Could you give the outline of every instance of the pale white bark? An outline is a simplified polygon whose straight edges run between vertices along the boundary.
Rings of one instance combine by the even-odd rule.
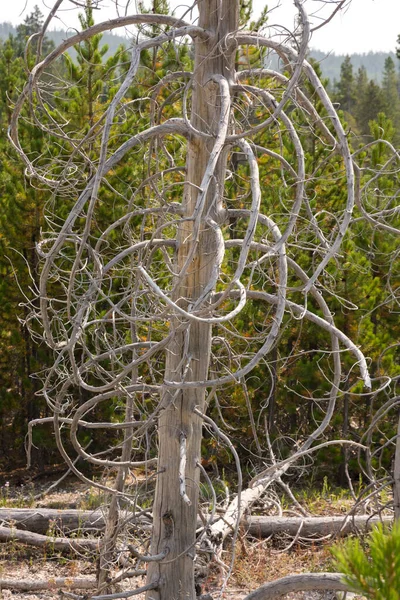
[[[158,589],[148,594],[148,599],[195,599],[194,569],[197,517],[199,471],[201,436],[201,421],[193,416],[193,410],[196,405],[202,410],[205,403],[205,389],[201,388],[184,390],[181,381],[196,381],[207,377],[211,342],[211,324],[200,320],[183,321],[181,331],[178,319],[179,313],[174,306],[175,315],[171,326],[176,332],[168,349],[165,379],[177,382],[177,392],[166,387],[162,400],[163,410],[159,420],[159,452],[158,473],[153,512],[154,520],[151,553],[157,555],[168,549],[167,559],[149,563],[148,582],[158,583]],[[214,288],[219,251],[219,236],[215,235],[215,223],[218,227],[226,168],[227,152],[224,146],[229,124],[229,98],[227,82],[232,76],[234,53],[220,54],[217,46],[224,34],[237,29],[238,7],[224,1],[204,0],[200,5],[199,25],[212,31],[211,41],[196,40],[195,47],[192,117],[190,121],[191,131],[201,130],[216,137],[195,139],[189,145],[186,164],[187,184],[183,200],[184,218],[178,230],[178,249],[174,271],[180,276],[175,278],[170,300],[176,305],[179,300],[185,313],[201,308],[207,309],[210,280]],[[181,463],[180,452],[182,435],[186,437],[185,496],[179,484]]]

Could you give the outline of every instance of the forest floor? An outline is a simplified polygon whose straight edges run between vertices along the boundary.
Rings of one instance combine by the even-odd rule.
[[[295,573],[327,571],[332,569],[332,557],[329,549],[332,542],[297,542],[293,545],[290,539],[268,540],[250,540],[246,537],[242,536],[236,546],[236,556],[233,574],[223,598],[231,600],[241,600],[249,593],[264,583]],[[76,577],[94,579],[96,574],[96,562],[86,557],[66,556],[41,549],[21,545],[14,542],[0,543],[0,579],[27,581],[50,580],[61,577],[71,578]],[[96,489],[72,480],[66,480],[56,489],[40,500],[33,500],[36,494],[43,492],[52,482],[48,478],[25,485],[18,484],[10,478],[10,482],[4,482],[0,489],[0,506],[9,507],[55,508],[59,509],[74,508],[89,510],[97,508],[99,499]],[[332,493],[325,489],[324,493],[308,494],[308,510],[316,515],[334,515],[346,513],[350,506],[350,500],[343,496]],[[65,596],[56,589],[52,591],[18,592],[0,588],[0,600],[59,600]],[[305,592],[288,594],[286,598],[292,600],[336,600],[336,595],[332,593]],[[204,586],[203,592],[218,598],[219,570],[214,568]],[[132,589],[132,582],[126,580],[119,585],[122,592]],[[73,591],[75,598],[88,596],[88,590],[83,591]],[[290,515],[291,509],[289,504],[286,510]],[[142,600],[142,594],[134,597]],[[136,580],[135,585],[142,585]]]

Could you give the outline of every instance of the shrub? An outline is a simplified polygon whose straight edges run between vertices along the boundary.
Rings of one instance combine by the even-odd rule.
[[[358,539],[350,539],[331,550],[336,559],[338,570],[344,573],[344,580],[356,593],[360,593],[371,600],[400,600],[400,522],[396,522],[391,531],[380,523],[371,533],[366,540],[365,549]]]

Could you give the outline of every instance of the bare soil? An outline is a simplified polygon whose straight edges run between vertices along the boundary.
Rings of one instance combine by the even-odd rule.
[[[297,543],[286,550],[292,540],[284,539],[272,542],[263,540],[249,540],[243,537],[237,545],[234,572],[224,597],[233,600],[242,600],[247,594],[266,582],[294,573],[329,570],[331,559],[328,544],[303,544]],[[71,578],[77,577],[95,579],[96,575],[96,560],[85,557],[68,557],[44,552],[38,549],[25,547],[12,542],[0,544],[0,579],[27,581],[51,580],[62,577]],[[50,478],[31,483],[16,485],[12,483],[0,487],[0,500],[2,505],[27,506],[54,508],[72,508],[95,509],[101,500],[96,490],[76,481],[64,481],[60,487],[40,500],[33,500],[36,495],[49,487],[52,482]],[[32,592],[20,592],[4,589],[0,593],[0,600],[61,600],[58,589]],[[213,568],[203,587],[203,594],[209,593],[217,599],[221,576],[217,568]],[[336,596],[331,593],[304,592],[286,595],[289,600],[333,600]],[[125,592],[142,584],[136,579],[122,581],[118,589]],[[90,590],[70,590],[74,594],[78,594],[81,598],[90,597]],[[326,510],[330,515],[332,511],[328,502]],[[134,597],[141,600],[145,596],[139,595]]]

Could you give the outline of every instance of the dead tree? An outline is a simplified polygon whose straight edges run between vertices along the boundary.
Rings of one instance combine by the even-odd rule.
[[[44,341],[54,350],[54,366],[44,375],[42,391],[53,414],[54,431],[60,452],[73,473],[92,484],[74,463],[78,456],[116,476],[114,487],[105,480],[93,483],[110,499],[107,522],[100,555],[99,592],[111,591],[114,562],[123,555],[127,569],[136,572],[146,561],[148,599],[194,599],[196,552],[219,557],[225,537],[236,534],[241,516],[274,481],[279,481],[296,461],[329,443],[321,438],[332,417],[341,387],[341,352],[350,352],[367,390],[371,387],[366,361],[360,349],[337,328],[319,282],[328,263],[336,256],[351,221],[355,200],[354,166],[345,131],[327,94],[306,57],[311,31],[303,2],[294,0],[300,18],[297,32],[286,41],[239,27],[239,0],[197,0],[198,24],[171,16],[152,14],[127,15],[96,25],[71,37],[34,66],[15,109],[9,135],[35,185],[50,188],[47,219],[38,251],[41,260],[40,285],[27,323],[37,335],[39,323]],[[332,391],[324,405],[325,415],[309,439],[303,439],[285,461],[275,457],[270,446],[261,460],[263,467],[243,491],[239,456],[223,427],[206,413],[225,385],[244,385],[246,377],[258,364],[268,362],[288,313],[293,319],[310,321],[324,330],[331,347],[327,372]],[[121,74],[114,97],[100,104],[91,130],[74,132],[53,106],[52,95],[60,86],[55,64],[69,48],[102,31],[133,25],[152,28],[152,37],[136,36],[131,44],[129,68]],[[341,178],[347,182],[344,202],[333,227],[318,219],[307,195],[307,184],[314,181],[316,170],[307,171],[302,141],[291,113],[302,114],[302,129],[317,137],[339,164],[332,186]],[[226,504],[223,517],[218,520],[210,509],[204,516],[204,528],[197,530],[200,476],[210,480],[201,465],[201,439],[204,426],[229,450],[237,467],[238,491]],[[174,46],[190,42],[194,54],[193,69],[166,73],[142,100],[129,100],[129,92],[143,77],[140,60],[142,51]],[[18,120],[28,118],[50,139],[58,141],[60,152],[56,157],[28,157],[18,136]],[[257,160],[266,159],[281,171],[286,198],[268,215]],[[127,508],[138,517],[148,512],[140,493],[154,480],[153,529],[150,546],[144,544],[139,524],[136,529],[123,515]],[[249,340],[236,328],[236,320],[251,302],[263,302],[265,317]],[[119,432],[116,445],[96,454],[85,449],[79,433]],[[304,236],[313,256],[312,270],[303,271],[295,251]],[[125,414],[109,421],[99,420],[102,406],[108,401]],[[267,68],[269,54],[274,54],[290,76]],[[259,65],[243,64],[250,48],[261,50]],[[101,222],[101,207],[106,201],[115,207],[111,221]],[[137,130],[120,133],[119,127],[137,113]],[[301,86],[305,82],[323,108],[321,115]],[[233,180],[241,183],[235,197],[229,199],[226,186]],[[278,141],[272,148],[261,144],[267,131]],[[237,153],[247,165],[237,173],[232,166]],[[117,173],[124,161],[131,167],[132,178]],[[62,1],[58,1],[46,22],[42,36]],[[149,117],[145,127],[139,119],[145,108]],[[140,179],[135,169],[137,164],[144,165]],[[145,473],[147,485],[140,479],[138,469]]]

